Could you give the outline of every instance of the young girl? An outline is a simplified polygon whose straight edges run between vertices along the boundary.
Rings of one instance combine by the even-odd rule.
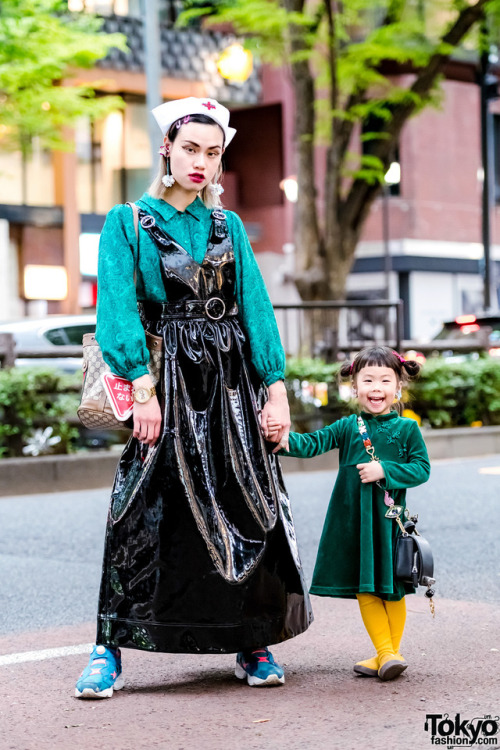
[[[351,377],[353,391],[361,410],[361,417],[351,415],[311,434],[290,433],[289,438],[289,455],[306,458],[339,448],[340,467],[324,525],[312,582],[311,593],[322,596],[357,598],[364,624],[376,650],[376,656],[356,664],[353,671],[385,680],[394,678],[406,669],[407,665],[399,650],[406,618],[405,593],[415,593],[413,588],[393,579],[394,546],[399,530],[397,522],[386,515],[392,504],[405,508],[406,489],[424,483],[429,478],[430,468],[426,447],[417,424],[414,420],[399,417],[393,403],[401,398],[401,388],[405,381],[419,372],[420,364],[406,360],[387,346],[365,348],[341,369],[341,377]],[[367,436],[373,446],[376,460],[370,460],[366,450]]]

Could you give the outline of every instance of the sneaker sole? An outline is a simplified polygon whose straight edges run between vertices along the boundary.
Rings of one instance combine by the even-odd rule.
[[[120,675],[117,679],[114,684],[105,690],[96,692],[91,688],[86,688],[85,687],[83,691],[79,691],[78,688],[75,688],[75,698],[92,699],[99,699],[110,698],[113,696],[113,692],[122,689],[124,686],[124,678]]]
[[[246,679],[249,686],[256,687],[278,686],[285,684],[285,676],[279,677],[278,675],[274,674],[269,675],[265,680],[248,674],[237,661],[235,668],[235,675],[238,679],[242,680]]]

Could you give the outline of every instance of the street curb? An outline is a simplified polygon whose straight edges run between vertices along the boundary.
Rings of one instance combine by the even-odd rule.
[[[60,455],[6,459],[0,459],[0,496],[8,496],[111,487],[120,453],[115,450],[110,451],[96,451],[71,455]],[[423,432],[431,461],[439,459],[454,459],[485,455],[500,454],[500,426],[475,428],[458,428],[438,430],[429,430]],[[334,451],[329,453],[309,459],[301,459],[285,457],[280,459],[284,473],[307,471],[325,471],[338,469],[338,452]]]

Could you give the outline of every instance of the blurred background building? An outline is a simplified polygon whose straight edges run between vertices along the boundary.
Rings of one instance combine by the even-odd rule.
[[[127,106],[98,122],[82,120],[74,132],[75,152],[55,153],[34,146],[32,158],[24,162],[20,153],[0,153],[0,320],[50,312],[92,310],[95,305],[98,238],[107,211],[115,204],[137,199],[148,187],[152,165],[148,131],[143,23],[140,0],[68,0],[71,10],[96,12],[105,17],[105,30],[126,33],[130,50],[127,54],[115,50],[92,71],[79,71],[73,80],[92,80],[101,91],[121,94]],[[483,308],[483,247],[481,243],[481,151],[480,96],[476,62],[458,61],[448,64],[441,110],[425,110],[405,127],[383,197],[376,202],[366,225],[348,285],[348,297],[372,299],[401,297],[405,303],[405,337],[427,339],[435,333],[444,319]],[[231,122],[239,133],[225,156],[224,205],[242,216],[274,303],[301,301],[291,279],[294,267],[293,226],[294,159],[293,154],[293,96],[285,71],[256,66],[246,81],[238,82],[222,78],[216,65],[221,55],[236,39],[229,33],[191,28],[173,28],[182,7],[181,0],[160,0],[161,30],[161,95],[166,100],[190,95],[215,97],[231,109]],[[492,225],[493,287],[497,294],[500,281],[500,101],[489,101],[489,141],[494,187]],[[64,288],[64,272],[77,283],[69,297]],[[52,268],[47,279],[41,267]],[[63,269],[60,281],[56,269]]]

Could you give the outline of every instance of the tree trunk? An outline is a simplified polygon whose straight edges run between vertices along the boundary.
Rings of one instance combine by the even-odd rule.
[[[314,144],[315,124],[315,88],[314,79],[307,60],[301,59],[291,61],[292,82],[295,98],[295,144],[298,190],[298,199],[296,204],[294,233],[297,263],[295,283],[303,300],[323,299],[326,289],[322,246],[319,226],[314,164],[315,152]],[[290,25],[290,46],[292,54],[301,53],[308,50],[304,28]],[[290,12],[303,12],[304,0],[283,0],[284,7]]]

